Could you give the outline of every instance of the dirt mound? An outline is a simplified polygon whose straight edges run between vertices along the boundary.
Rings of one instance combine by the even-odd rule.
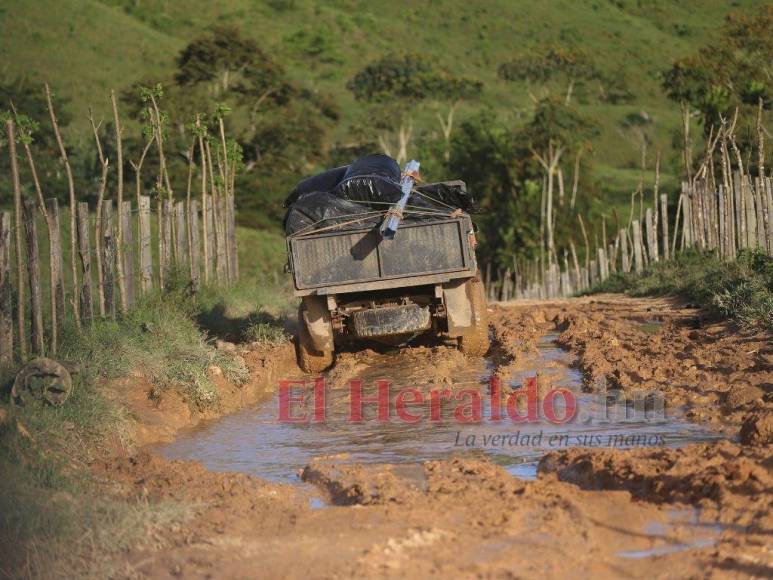
[[[417,496],[418,487],[404,477],[400,477],[395,472],[395,466],[387,465],[346,465],[344,457],[318,458],[302,470],[301,479],[305,482],[313,484],[325,492],[330,501],[336,505],[361,505],[395,503],[401,504],[409,502]]]
[[[740,434],[741,442],[748,445],[770,445],[773,441],[773,414],[769,413],[764,414],[760,413],[755,413],[745,417],[741,427]]]
[[[773,566],[773,559],[769,553],[770,531],[773,526],[773,464],[769,449],[740,446],[727,441],[712,445],[693,445],[678,449],[637,450],[624,452],[574,449],[550,453],[539,464],[540,477],[554,477],[587,490],[624,490],[641,500],[667,505],[686,503],[699,507],[701,516],[708,522],[714,521],[722,531],[712,556],[712,568],[743,571],[742,575],[769,576]]]
[[[296,366],[292,344],[273,346],[256,343],[249,346],[241,346],[237,356],[242,356],[250,376],[245,383],[236,384],[228,380],[219,367],[211,367],[210,379],[217,393],[217,405],[204,410],[192,407],[178,391],[155,389],[149,378],[140,370],[127,377],[112,381],[104,387],[108,395],[128,409],[134,419],[131,437],[135,447],[171,441],[180,430],[192,427],[202,421],[213,420],[257,402],[275,390],[277,381],[282,378],[297,378],[302,375]]]
[[[619,489],[629,491],[634,497],[648,501],[698,503],[704,500],[723,502],[734,496],[755,496],[773,491],[773,472],[761,464],[759,453],[727,442],[711,445],[692,445],[679,449],[661,448],[624,451],[603,451],[578,448],[549,453],[540,461],[539,474],[555,473],[561,481],[572,483],[584,489],[596,490]]]

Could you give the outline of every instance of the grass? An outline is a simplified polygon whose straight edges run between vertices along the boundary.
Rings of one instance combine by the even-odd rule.
[[[773,331],[773,259],[758,251],[745,250],[740,252],[735,262],[723,262],[710,253],[686,252],[667,262],[657,262],[640,274],[631,273],[627,274],[615,273],[604,282],[591,289],[588,293],[609,292],[622,292],[634,296],[648,296],[671,295],[679,296],[716,314],[737,321],[742,327]]]
[[[79,334],[72,329],[65,329],[59,358],[79,363],[80,373],[75,376],[72,396],[58,409],[35,401],[16,408],[4,405],[16,369],[0,370],[0,382],[5,388],[0,396],[0,465],[4,486],[0,499],[0,575],[39,577],[109,577],[126,573],[111,569],[111,555],[146,542],[163,542],[162,528],[188,518],[194,506],[183,503],[150,501],[140,497],[118,497],[107,493],[86,467],[116,447],[131,448],[130,415],[103,391],[104,381],[121,377],[139,369],[152,382],[151,398],[172,390],[181,393],[193,410],[216,408],[219,400],[209,378],[209,366],[218,365],[231,381],[238,383],[249,378],[243,359],[215,348],[212,343],[222,329],[229,338],[277,343],[287,339],[283,322],[292,308],[280,274],[284,258],[283,239],[269,233],[240,230],[241,281],[229,289],[205,288],[193,297],[176,276],[168,289],[142,298],[126,315],[114,320],[98,320]]]

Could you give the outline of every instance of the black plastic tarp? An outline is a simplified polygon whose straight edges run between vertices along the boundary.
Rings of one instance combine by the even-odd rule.
[[[351,164],[330,170],[302,180],[287,197],[284,204],[288,209],[284,223],[286,234],[304,233],[323,228],[354,229],[380,224],[383,219],[383,212],[400,199],[400,168],[395,160],[383,154],[378,154],[359,158]],[[404,222],[441,219],[457,209],[470,213],[475,211],[475,205],[462,180],[416,185],[404,213]]]

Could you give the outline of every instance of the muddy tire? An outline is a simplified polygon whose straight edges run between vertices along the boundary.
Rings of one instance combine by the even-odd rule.
[[[332,350],[324,351],[317,351],[314,346],[305,321],[304,314],[304,306],[300,305],[298,315],[298,331],[296,341],[296,357],[298,366],[305,372],[311,374],[316,374],[322,372],[333,364],[334,360],[334,353]]]
[[[466,293],[470,301],[473,320],[473,325],[457,338],[460,350],[469,356],[479,357],[485,355],[489,348],[489,336],[486,295],[483,283],[478,278],[474,278],[465,283]]]

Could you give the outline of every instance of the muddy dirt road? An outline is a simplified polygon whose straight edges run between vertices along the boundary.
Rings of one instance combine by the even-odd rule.
[[[220,380],[224,418],[197,417],[173,397],[151,405],[138,378],[121,389],[137,419],[138,450],[92,466],[112,493],[182,502],[188,515],[114,563],[118,575],[132,577],[429,577],[524,577],[535,574],[551,577],[769,577],[773,572],[773,343],[770,336],[741,334],[729,324],[707,321],[699,311],[665,300],[637,300],[606,296],[555,303],[523,303],[491,306],[493,346],[487,358],[469,361],[449,345],[423,346],[392,351],[345,352],[326,376],[328,417],[323,424],[278,423],[278,379],[302,377],[293,363],[291,347],[266,350],[245,348],[244,355],[254,378],[240,389]],[[454,406],[441,407],[441,420],[377,422],[374,404],[361,423],[350,423],[350,379],[363,379],[364,392],[371,395],[379,378],[422,392],[473,389],[481,393],[481,421],[466,423],[454,419]],[[499,378],[504,399],[534,378],[540,402],[554,389],[567,389],[576,403],[576,418],[568,422],[491,420],[492,404],[490,375]],[[526,398],[511,409],[519,417],[530,412]],[[646,414],[625,421],[637,408]],[[564,403],[556,412],[563,417],[569,409]]]

